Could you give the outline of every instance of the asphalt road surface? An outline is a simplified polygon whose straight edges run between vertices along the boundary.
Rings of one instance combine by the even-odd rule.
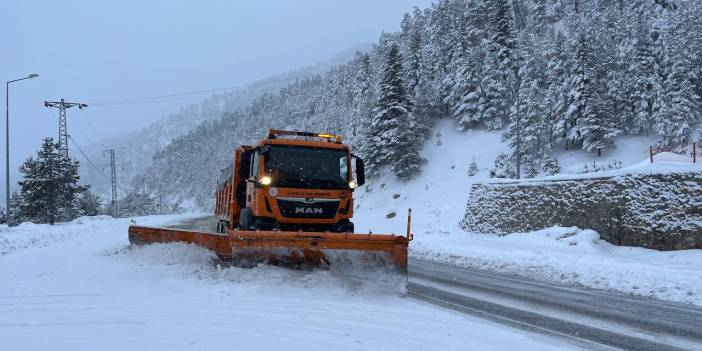
[[[408,291],[409,296],[438,306],[481,317],[516,328],[560,337],[590,349],[619,350],[702,350],[702,308],[575,286],[567,286],[515,276],[454,266],[427,261],[410,259],[409,268]],[[172,226],[181,229],[209,231],[214,232],[217,226],[213,216],[187,220]]]

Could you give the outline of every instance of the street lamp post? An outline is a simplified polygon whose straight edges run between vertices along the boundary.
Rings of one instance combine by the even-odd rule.
[[[35,78],[39,76],[38,74],[31,74],[26,77],[8,81],[6,83],[6,209],[5,213],[6,217],[6,220],[9,219],[10,209],[10,163],[9,159],[10,155],[9,148],[9,87],[10,83],[11,83],[27,79]]]

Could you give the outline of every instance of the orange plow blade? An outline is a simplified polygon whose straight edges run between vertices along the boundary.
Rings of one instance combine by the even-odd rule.
[[[262,263],[297,267],[354,266],[347,268],[379,269],[390,272],[407,274],[407,266],[408,246],[411,236],[317,232],[257,231],[235,230],[227,234],[208,233],[176,229],[129,226],[129,239],[132,244],[179,242],[191,243],[212,250],[223,260],[232,261],[235,265],[249,267]]]
[[[409,239],[404,236],[372,234],[333,233],[266,231],[236,231],[231,239],[233,261],[246,265],[262,263],[301,266],[313,266],[353,265],[369,269],[376,269],[381,268],[388,271],[407,273],[407,254]]]

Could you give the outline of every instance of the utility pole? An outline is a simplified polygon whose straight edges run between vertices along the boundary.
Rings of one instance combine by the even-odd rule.
[[[518,99],[517,101],[516,124],[516,143],[515,147],[516,159],[516,178],[520,180],[521,174],[521,159],[522,155],[521,148],[521,118],[520,103]]]
[[[67,146],[68,138],[66,116],[66,109],[73,107],[77,107],[81,109],[88,106],[87,104],[81,103],[65,102],[63,98],[59,101],[45,101],[44,103],[45,107],[53,107],[59,109],[59,153],[68,158],[68,144]]]
[[[103,157],[107,152],[110,156],[111,179],[111,196],[112,194],[111,201],[111,206],[114,210],[117,202],[117,182],[116,177],[115,154],[115,149],[110,149],[103,151]]]
[[[5,214],[6,222],[9,218],[10,214],[10,157],[9,126],[10,128],[9,119],[9,93],[10,83],[21,81],[27,79],[37,78],[39,75],[35,73],[34,74],[30,74],[26,77],[12,80],[6,82],[6,180],[6,205]]]

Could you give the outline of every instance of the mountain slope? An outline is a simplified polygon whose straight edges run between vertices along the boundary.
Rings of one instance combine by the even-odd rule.
[[[359,51],[370,50],[371,44],[360,44],[340,52],[331,58],[303,68],[265,78],[241,88],[214,94],[200,102],[182,107],[178,112],[171,113],[155,122],[137,131],[104,139],[85,147],[88,156],[93,160],[103,160],[102,150],[116,149],[118,185],[119,183],[121,196],[131,188],[136,176],[143,174],[151,163],[153,155],[164,148],[175,138],[185,134],[204,122],[223,117],[223,113],[238,111],[248,106],[254,101],[264,95],[277,92],[291,82],[324,72],[333,67],[349,60]],[[98,193],[109,194],[110,188],[109,174],[102,173],[90,167],[81,167],[81,176],[84,183],[91,184]]]
[[[678,1],[672,6],[646,0],[625,2],[585,0],[576,2],[491,0],[487,1],[442,0],[424,10],[416,9],[403,18],[400,33],[382,33],[375,48],[325,72],[287,85],[277,93],[263,96],[236,113],[203,124],[197,132],[182,135],[161,151],[135,186],[161,196],[191,199],[204,208],[211,206],[215,174],[230,158],[232,146],[265,136],[267,127],[332,132],[342,135],[356,153],[366,158],[370,171],[389,164],[396,171],[405,151],[420,149],[427,129],[438,119],[451,116],[460,130],[489,130],[502,135],[509,146],[500,157],[506,167],[505,174],[515,173],[513,165],[519,158],[523,174],[537,175],[558,172],[554,159],[560,155],[564,172],[579,172],[584,163],[571,164],[568,154],[588,153],[601,165],[606,167],[629,141],[638,143],[638,149],[654,143],[670,149],[687,147],[700,136],[694,133],[702,115],[702,43],[696,33],[702,30],[702,2]],[[402,118],[383,113],[382,93],[397,90],[401,101],[411,101],[411,113]],[[400,71],[401,85],[384,90],[382,77],[391,70]],[[411,158],[413,168],[421,168],[422,158]],[[368,151],[390,149],[385,158]],[[398,46],[401,55],[388,55]],[[411,147],[401,148],[411,139]]]

